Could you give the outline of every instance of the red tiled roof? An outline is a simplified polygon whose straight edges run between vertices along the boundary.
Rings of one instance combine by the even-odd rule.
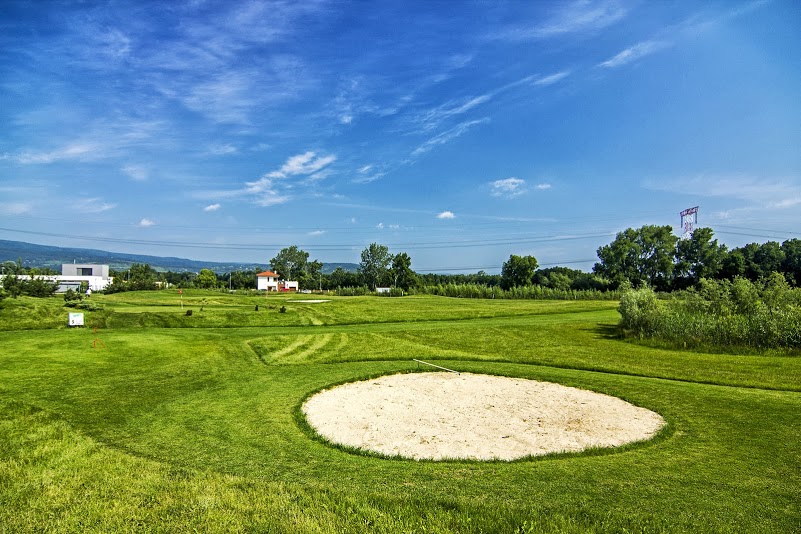
[[[265,271],[256,275],[258,276],[256,277],[278,277],[281,276],[277,273],[270,271]]]

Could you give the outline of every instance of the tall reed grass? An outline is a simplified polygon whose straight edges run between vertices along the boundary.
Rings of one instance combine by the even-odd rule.
[[[684,347],[742,347],[752,349],[782,349],[801,350],[801,288],[791,289],[781,274],[775,273],[763,281],[756,284],[744,278],[736,278],[733,282],[702,279],[698,288],[676,293],[660,300],[652,288],[626,289],[620,299],[621,327],[626,335],[645,339],[649,338],[658,339]]]
[[[497,287],[468,283],[466,284],[440,284],[417,287],[411,290],[411,294],[419,294],[434,295],[458,298],[493,299],[531,299],[554,300],[616,300],[620,297],[621,293],[617,291],[603,291],[592,289],[583,290],[557,289],[536,285],[515,287],[507,290]]]

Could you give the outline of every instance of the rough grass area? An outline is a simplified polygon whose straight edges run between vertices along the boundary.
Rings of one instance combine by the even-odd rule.
[[[401,298],[335,298],[329,303],[301,305],[285,299],[188,292],[183,297],[208,324],[184,324],[193,319],[171,309],[177,296],[154,292],[102,296],[101,329],[68,330],[61,299],[3,301],[0,317],[0,471],[0,532],[114,532],[118,531],[305,532],[791,532],[801,527],[801,456],[801,358],[759,355],[709,354],[655,349],[620,341],[612,333],[619,318],[614,303],[518,301],[491,302],[429,297]],[[546,380],[611,394],[662,414],[669,427],[657,440],[627,448],[512,462],[421,462],[382,459],[341,451],[314,439],[298,418],[298,406],[309,394],[330,385],[393,372],[416,371],[412,358],[428,359],[464,371]],[[35,330],[35,317],[19,318],[21,310],[41,315]],[[268,307],[287,305],[286,315]],[[106,348],[92,348],[98,338]]]

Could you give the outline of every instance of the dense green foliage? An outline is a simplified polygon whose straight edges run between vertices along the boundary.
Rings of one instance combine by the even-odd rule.
[[[538,267],[538,263],[535,257],[531,256],[520,256],[512,254],[507,261],[503,264],[501,272],[501,287],[506,290],[517,287],[522,287],[531,285]]]
[[[392,263],[393,257],[387,246],[372,243],[361,252],[361,260],[359,266],[359,274],[364,284],[373,289],[389,282],[389,269]]]
[[[494,299],[541,299],[564,300],[617,300],[619,293],[615,291],[602,291],[590,289],[580,290],[570,289],[570,284],[565,288],[553,288],[541,285],[531,285],[512,287],[507,290],[501,288],[476,284],[441,284],[434,286],[425,286],[414,288],[410,294],[422,294],[461,298]]]
[[[0,526],[9,532],[114,532],[118,531],[207,532],[793,532],[801,522],[797,499],[801,489],[801,358],[778,354],[744,355],[679,351],[628,343],[615,337],[616,303],[593,301],[477,300],[416,296],[399,299],[325,297],[329,302],[306,303],[301,296],[233,294],[186,289],[181,303],[176,291],[147,291],[91,296],[105,309],[86,313],[88,329],[68,330],[63,297],[6,299],[0,306]],[[656,441],[624,448],[511,462],[414,462],[351,454],[313,439],[301,422],[297,406],[311,393],[334,384],[383,374],[418,370],[412,358],[428,359],[458,370],[551,381],[614,395],[662,414],[670,426]],[[776,284],[757,288],[759,300],[767,307],[796,297]],[[728,289],[732,311],[748,305],[748,286]]]
[[[673,270],[673,263],[677,239],[670,226],[661,226],[647,225],[635,230],[630,228],[617,234],[616,239],[610,244],[599,248],[597,253],[601,263],[595,264],[595,272],[605,277],[618,282],[627,281],[636,286],[646,283],[658,288],[664,289],[668,288]]]
[[[217,276],[214,272],[209,269],[201,269],[197,276],[195,280],[195,285],[200,288],[211,289],[216,288],[218,284]]]
[[[745,278],[737,277],[732,282],[701,279],[698,291],[693,288],[661,301],[650,287],[625,290],[620,300],[621,326],[628,334],[643,338],[655,338],[686,347],[719,347],[760,349],[777,348],[797,351],[801,349],[801,288],[792,289],[782,274],[775,273],[757,285]]]
[[[394,255],[392,259],[390,273],[393,282],[392,287],[397,288],[407,291],[412,287],[417,286],[417,276],[411,268],[412,259],[405,251]]]
[[[58,288],[58,283],[52,282],[41,276],[31,274],[20,276],[11,273],[4,276],[0,279],[0,285],[2,285],[3,296],[9,296],[15,298],[24,295],[35,297],[48,297],[54,295]]]
[[[594,266],[594,272],[612,281],[615,285],[626,282],[637,288],[645,284],[662,291],[681,289],[697,285],[702,278],[733,281],[738,276],[757,283],[775,272],[780,272],[792,285],[801,286],[801,239],[791,239],[780,244],[771,240],[762,244],[752,243],[729,251],[714,238],[710,228],[697,228],[688,239],[679,240],[671,232],[669,226],[645,226],[637,229],[630,228],[618,234],[612,243],[598,249],[598,256],[601,261]]]
[[[281,249],[277,255],[270,262],[273,269],[285,280],[298,281],[300,288],[305,289],[317,288],[321,277],[320,270],[323,264],[316,260],[309,261],[309,253],[298,248],[294,245],[289,247]]]

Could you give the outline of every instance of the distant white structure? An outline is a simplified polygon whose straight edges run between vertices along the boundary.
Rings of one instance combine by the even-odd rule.
[[[377,294],[388,294],[391,292],[391,288],[389,287],[376,287],[375,290]]]
[[[264,272],[257,274],[257,289],[267,291],[279,291],[283,292],[290,291],[297,291],[299,286],[297,281],[290,281],[280,280],[280,274],[270,271],[264,271]]]
[[[680,212],[682,232],[681,239],[686,239],[690,238],[697,224],[697,215],[699,207],[698,206],[686,209]]]
[[[59,284],[57,293],[64,293],[69,289],[80,290],[82,282],[86,282],[90,291],[101,291],[111,284],[113,280],[109,275],[109,266],[97,264],[62,264],[62,275],[17,275],[17,278],[26,280],[35,279],[41,279]]]
[[[88,288],[92,291],[101,291],[111,284],[113,280],[109,275],[109,265],[93,264],[77,264],[62,264],[62,275],[56,277],[60,287],[59,291],[62,291],[61,287],[64,286],[63,292],[76,285],[79,287],[83,281],[88,282]]]

